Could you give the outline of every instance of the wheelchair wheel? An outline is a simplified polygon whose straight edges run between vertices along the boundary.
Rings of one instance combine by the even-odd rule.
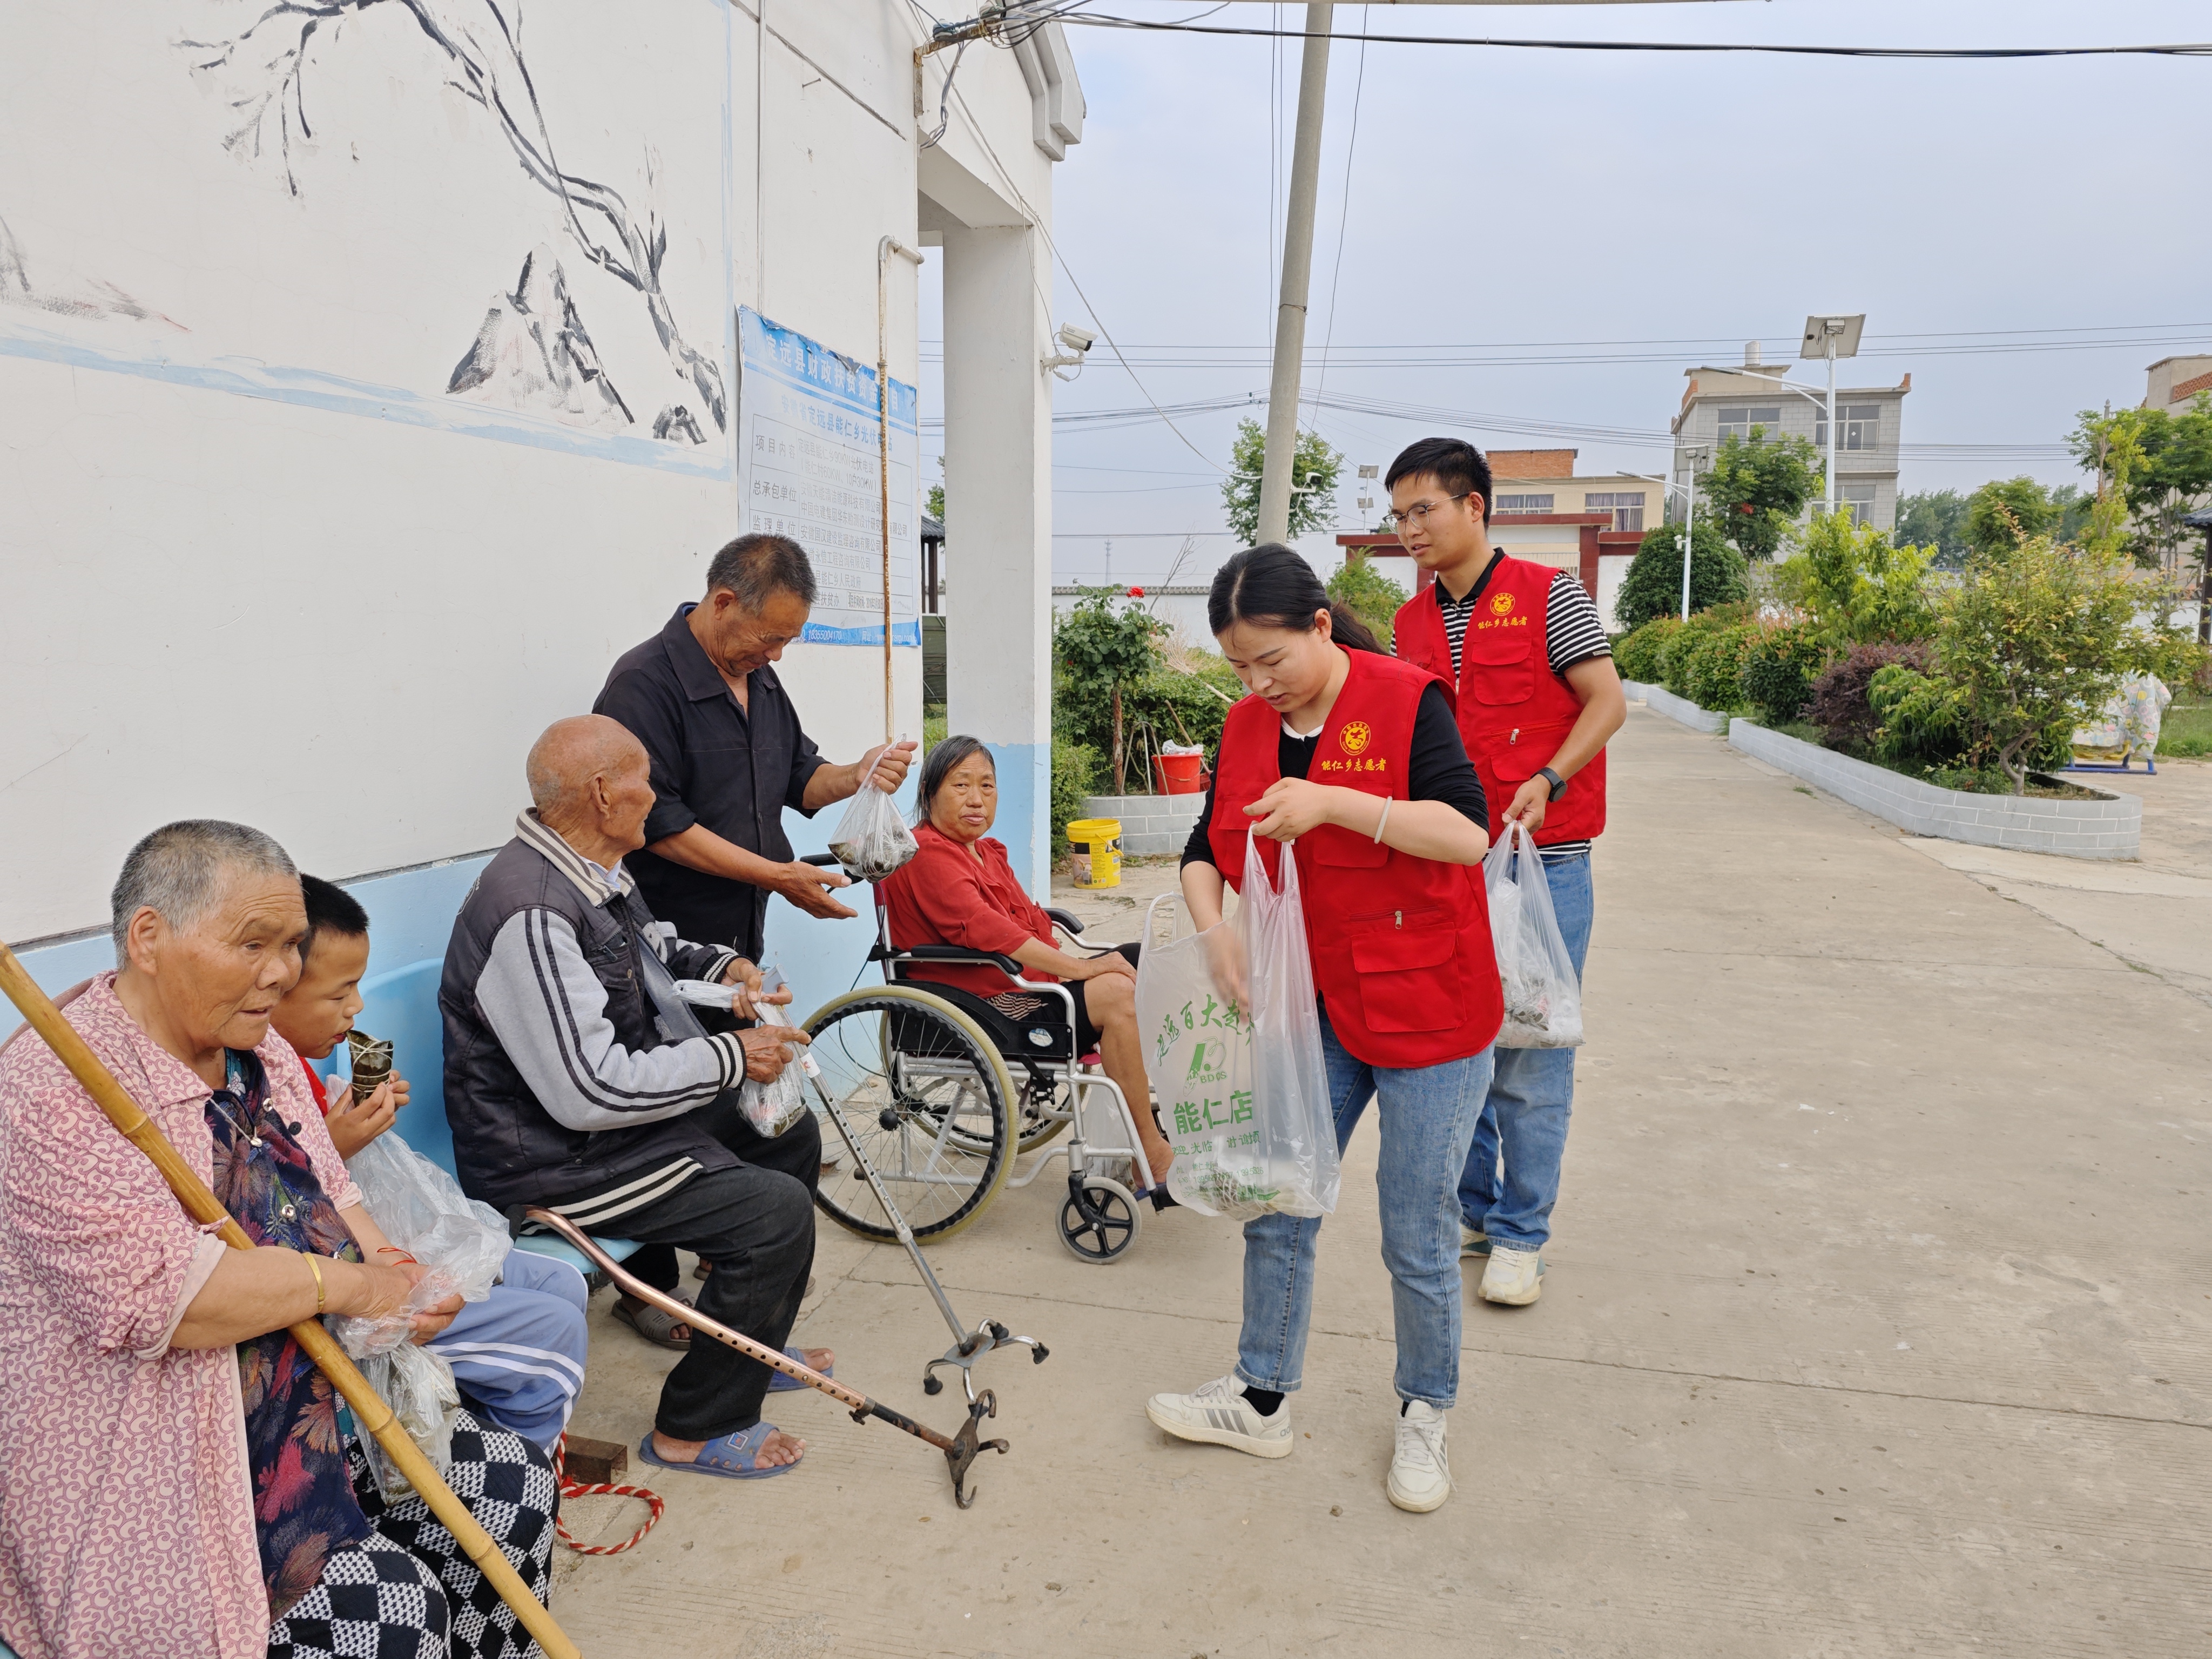
[[[1141,1206],[1127,1186],[1109,1177],[1094,1175],[1072,1179],[1058,1218],[1057,1231],[1063,1245],[1080,1261],[1101,1266],[1118,1258],[1134,1244],[1141,1228]]]
[[[817,1009],[806,1024],[822,1087],[917,1238],[945,1238],[971,1223],[988,1206],[1012,1170],[1018,1095],[1000,1054],[977,1024],[949,1002],[912,986],[893,986],[848,993]],[[897,1237],[866,1179],[848,1158],[823,1179],[815,1201],[835,1222],[865,1237],[888,1241]],[[834,1126],[823,1126],[824,1148],[842,1150],[844,1143]]]

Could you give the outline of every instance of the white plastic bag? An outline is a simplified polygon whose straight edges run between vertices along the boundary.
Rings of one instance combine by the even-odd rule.
[[[1517,825],[1510,825],[1485,858],[1484,876],[1495,952],[1504,1000],[1504,1020],[1496,1041],[1498,1048],[1547,1048],[1578,1047],[1584,1041],[1580,983],[1557,920],[1539,849]]]
[[[442,1273],[467,1303],[483,1301],[500,1273],[512,1243],[504,1218],[492,1206],[468,1199],[450,1174],[409,1146],[398,1133],[387,1131],[359,1150],[346,1166],[363,1194],[366,1209],[389,1239],[426,1266]]]
[[[459,1394],[448,1361],[428,1348],[404,1342],[390,1351],[362,1360],[362,1372],[441,1477],[451,1468],[451,1438],[460,1407]],[[362,1435],[362,1442],[380,1492],[387,1507],[416,1495],[412,1486],[374,1436]]]
[[[854,881],[875,881],[895,872],[915,856],[919,846],[890,794],[872,783],[876,767],[889,745],[876,757],[830,841],[829,848]]]
[[[740,1091],[740,1110],[755,1133],[770,1139],[782,1134],[808,1108],[805,1078],[819,1070],[800,1043],[784,1044],[786,1065],[775,1081],[764,1084],[748,1078]],[[788,1027],[791,1022],[783,1006],[756,1004],[763,1024]],[[763,993],[772,994],[787,984],[778,964],[771,963],[763,972]]]
[[[1147,943],[1140,957],[1135,1001],[1148,1070],[1162,1100],[1175,1159],[1167,1182],[1177,1202],[1201,1213],[1245,1220],[1273,1212],[1315,1217],[1334,1212],[1341,1178],[1294,863],[1285,848],[1283,888],[1273,890],[1249,834],[1246,876],[1238,916],[1187,939]],[[1242,976],[1246,995],[1238,997],[1235,981]]]

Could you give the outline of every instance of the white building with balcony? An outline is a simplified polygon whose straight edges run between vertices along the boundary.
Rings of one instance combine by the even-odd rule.
[[[1675,444],[1672,477],[1677,484],[1687,484],[1690,472],[1685,452],[1702,449],[1701,471],[1728,435],[1747,440],[1754,426],[1772,436],[1799,435],[1813,442],[1826,464],[1829,439],[1824,366],[1818,362],[1761,362],[1759,342],[1750,342],[1741,369],[1690,368],[1680,409],[1670,424]],[[1838,387],[1836,394],[1838,505],[1858,521],[1893,532],[1896,521],[1902,413],[1912,380],[1908,372],[1896,386]],[[1787,386],[1776,384],[1794,368],[1807,370]],[[1674,495],[1670,517],[1680,517],[1679,495]]]

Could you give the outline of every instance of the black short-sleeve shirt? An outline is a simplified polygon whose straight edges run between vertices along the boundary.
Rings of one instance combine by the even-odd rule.
[[[648,844],[697,824],[767,860],[787,862],[793,854],[781,818],[785,806],[802,811],[806,782],[825,762],[804,729],[773,667],[765,665],[748,676],[749,713],[741,707],[688,626],[692,604],[682,605],[659,634],[621,656],[592,708],[633,732],[647,750],[656,799],[644,830]],[[698,872],[641,850],[624,861],[656,920],[674,924],[678,937],[698,943],[729,945],[751,960],[762,954],[768,893],[748,884]]]

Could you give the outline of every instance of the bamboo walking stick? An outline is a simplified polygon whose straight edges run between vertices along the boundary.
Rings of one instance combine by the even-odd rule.
[[[311,1317],[289,1328],[291,1334],[343,1397],[361,1426],[372,1435],[471,1561],[498,1591],[549,1659],[580,1659],[580,1653],[460,1499],[454,1495],[386,1405],[319,1320]],[[153,1163],[188,1215],[201,1224],[219,1224],[218,1237],[240,1251],[255,1248],[247,1235],[34,981],[4,942],[0,942],[0,988],[88,1091],[116,1128]]]

